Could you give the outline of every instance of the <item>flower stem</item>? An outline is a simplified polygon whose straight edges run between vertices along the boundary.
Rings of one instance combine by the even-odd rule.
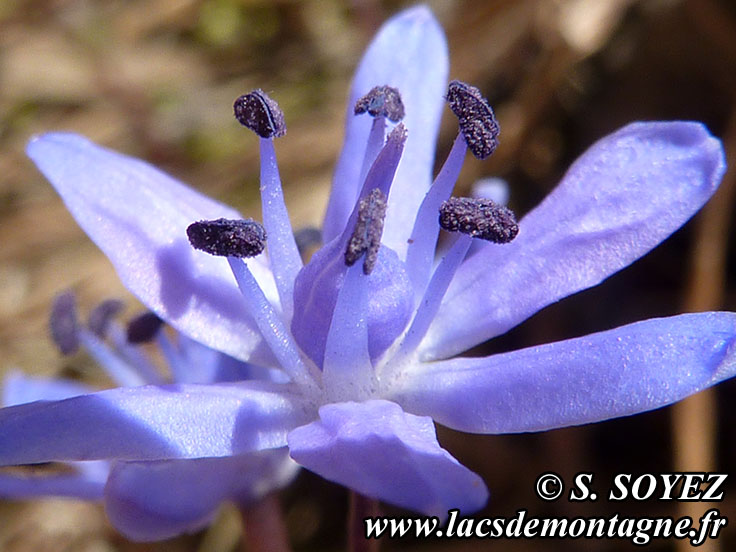
[[[271,494],[252,505],[240,507],[243,524],[242,550],[246,552],[291,552],[286,526],[283,519],[279,503],[275,494]]]
[[[378,500],[363,496],[354,491],[350,491],[350,506],[348,524],[349,543],[348,548],[349,552],[378,552],[380,545],[380,540],[373,538],[368,540],[365,535],[365,526],[364,519],[368,517],[375,517],[379,515],[379,509]]]

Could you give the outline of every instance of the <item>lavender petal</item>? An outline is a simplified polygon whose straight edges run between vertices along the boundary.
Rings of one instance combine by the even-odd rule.
[[[708,312],[642,321],[600,333],[483,358],[461,358],[418,365],[411,375],[407,375],[391,397],[412,413],[431,416],[438,422],[458,430],[477,433],[509,433],[545,430],[635,414],[665,406],[736,375],[736,313]]]
[[[481,478],[463,466],[438,444],[432,419],[405,413],[397,404],[382,400],[361,402],[335,403],[320,407],[320,420],[293,430],[288,437],[291,456],[304,467],[330,480],[347,486],[362,494],[426,514],[445,518],[449,509],[457,508],[466,513],[477,511],[486,503],[488,492]]]

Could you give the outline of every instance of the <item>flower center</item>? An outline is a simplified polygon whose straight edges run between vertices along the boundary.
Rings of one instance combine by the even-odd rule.
[[[375,361],[401,334],[410,320],[413,308],[413,290],[404,264],[395,252],[380,244],[386,209],[386,198],[403,151],[406,135],[403,125],[399,124],[389,135],[367,173],[360,196],[342,234],[324,246],[298,274],[294,288],[294,316],[291,326],[292,335],[300,347],[318,367],[323,368],[330,332],[338,331],[333,322],[340,291],[345,283],[347,268],[363,257],[363,273],[371,276],[357,284],[365,287],[365,304],[349,304],[348,320],[365,321],[367,334],[367,347],[370,361]],[[383,104],[401,102],[395,98]],[[371,103],[363,98],[358,103]],[[384,118],[381,111],[376,118]]]
[[[295,314],[291,327],[295,339],[299,346],[320,368],[323,364],[328,335],[339,292],[343,285],[346,273],[345,248],[338,239],[333,241],[314,254],[311,260],[298,275],[295,285]],[[365,312],[360,312],[360,306],[355,304],[351,319],[358,320],[363,317],[367,324],[369,355],[374,360],[389,347],[405,328],[411,317],[413,306],[413,292],[404,264],[393,250],[383,246],[376,250],[369,278],[365,279],[367,298]]]

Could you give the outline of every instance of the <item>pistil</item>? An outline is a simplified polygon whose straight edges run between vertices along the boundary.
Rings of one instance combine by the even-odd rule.
[[[282,319],[265,296],[258,283],[245,262],[240,258],[229,256],[228,261],[242,295],[244,297],[247,310],[255,322],[266,343],[273,353],[280,366],[295,382],[308,385],[312,380],[307,367],[302,360],[297,346]]]
[[[361,200],[366,197],[376,189],[380,190],[384,197],[388,197],[395,174],[402,156],[407,136],[407,131],[403,124],[399,124],[390,133],[383,147],[373,163],[366,177],[342,235],[342,239],[346,243],[355,228],[359,212]]]
[[[187,235],[192,246],[213,255],[226,257],[244,300],[245,306],[282,369],[294,380],[306,384],[312,380],[308,369],[302,360],[298,348],[286,326],[282,317],[276,312],[243,259],[256,256],[264,250],[266,243],[265,229],[258,223],[252,220],[238,221],[219,219],[215,221],[202,221],[191,224],[187,229]]]
[[[285,202],[273,143],[273,139],[285,135],[286,131],[283,113],[276,102],[259,89],[236,99],[234,106],[235,115],[239,122],[260,136],[260,189],[264,227],[269,236],[268,247],[269,258],[283,312],[286,319],[290,320],[293,313],[293,282],[303,263],[297,247]]]
[[[439,226],[448,231],[456,234],[454,242],[436,268],[420,300],[410,327],[396,354],[396,358],[405,358],[416,349],[424,337],[439,309],[442,300],[457,270],[463,261],[470,247],[473,238],[481,239],[499,244],[509,243],[518,235],[518,226],[513,211],[488,199],[460,198],[451,198],[443,203],[439,210]]]

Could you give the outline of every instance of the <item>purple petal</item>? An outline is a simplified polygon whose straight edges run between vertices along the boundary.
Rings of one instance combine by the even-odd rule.
[[[288,456],[288,449],[282,449],[232,457],[150,462],[119,462],[113,466],[105,491],[106,512],[112,524],[131,540],[148,541],[165,539],[199,530],[210,522],[224,500],[235,500],[242,504],[259,499],[267,493],[288,483],[296,472],[296,466]]]
[[[102,500],[105,481],[88,477],[84,474],[42,475],[27,476],[3,473],[0,476],[0,497],[11,499],[21,499],[42,498],[51,496],[83,499],[88,500]]]
[[[124,284],[149,308],[180,331],[201,342],[244,360],[254,357],[261,339],[244,307],[243,302],[226,261],[193,249],[187,240],[186,229],[190,223],[205,219],[242,218],[239,213],[194,191],[148,164],[101,147],[80,136],[66,133],[51,133],[33,139],[27,146],[28,155],[57,190],[80,226],[111,260]],[[271,297],[275,297],[274,283],[269,271],[260,261],[251,261],[250,266]]]
[[[682,225],[708,200],[719,184],[725,169],[724,153],[719,141],[711,136],[702,124],[688,122],[634,123],[599,141],[573,165],[555,190],[521,221],[519,235],[512,243],[501,245],[489,244],[465,262],[459,270],[425,341],[423,348],[427,358],[447,358],[506,331],[549,304],[578,291],[595,285],[648,252]]]
[[[217,457],[285,446],[287,432],[310,419],[309,411],[298,398],[288,393],[288,386],[264,382],[245,382],[240,384],[155,386],[113,389],[60,401],[44,401],[0,409],[0,465],[9,465],[55,461],[106,459],[149,460],[202,457]]]
[[[362,494],[429,515],[445,518],[449,509],[458,508],[467,514],[483,507],[489,495],[481,478],[463,466],[438,444],[432,419],[405,413],[397,404],[382,400],[372,400],[360,403],[337,403],[320,407],[319,420],[294,430],[287,436],[291,455],[302,466],[330,480],[354,489]]]
[[[354,116],[353,111],[356,101],[375,86],[389,85],[399,89],[407,111],[403,121],[410,134],[391,192],[383,242],[403,256],[416,211],[431,181],[435,147],[448,73],[448,58],[446,42],[442,29],[428,8],[419,6],[402,12],[385,23],[376,36],[363,57],[354,79],[347,108],[346,135],[344,147],[337,165],[323,231],[324,243],[328,242],[341,233],[353,208],[362,183],[359,177],[372,120],[368,115]]]
[[[80,383],[67,380],[26,377],[22,372],[12,371],[6,377],[3,385],[2,396],[2,406],[12,406],[40,400],[60,400],[90,393],[92,389]]]
[[[289,380],[282,371],[243,362],[201,344],[182,334],[177,335],[178,349],[173,346],[163,331],[157,338],[159,344],[167,359],[173,373],[174,379],[177,383],[196,383],[200,384],[213,383],[234,382],[253,379],[271,381],[279,383],[285,383]]]
[[[206,526],[213,518],[220,504],[227,495],[230,479],[225,470],[229,458],[149,462],[121,462],[114,465],[105,488],[105,505],[108,518],[115,528],[128,538],[135,541],[150,541],[167,539],[185,533],[192,533]],[[218,478],[212,469],[206,469],[218,460],[224,476]]]
[[[409,412],[432,416],[437,422],[462,431],[482,433],[506,433],[547,430],[552,428],[583,424],[646,411],[668,405],[736,374],[736,313],[712,312],[653,319],[582,337],[483,358],[464,358],[418,365],[392,397]]]

